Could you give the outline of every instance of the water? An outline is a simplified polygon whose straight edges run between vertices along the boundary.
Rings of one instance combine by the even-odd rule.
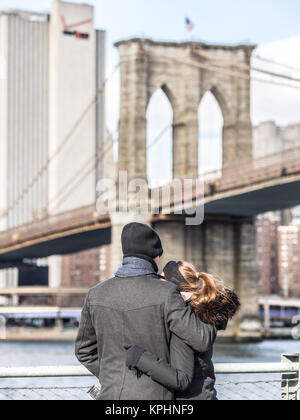
[[[0,367],[39,366],[79,365],[74,355],[74,343],[49,343],[39,342],[35,343],[23,342],[0,342]],[[237,363],[241,363],[280,362],[282,353],[300,353],[300,341],[267,341],[257,344],[216,344],[215,351],[214,361],[220,363],[232,362]],[[93,378],[44,378],[30,379],[25,379],[1,380],[0,387],[63,387],[89,387],[98,382]],[[280,379],[280,375],[232,375],[228,376],[222,375],[218,375],[217,380],[220,383],[228,381],[242,381],[274,379]]]
[[[218,398],[225,400],[281,400],[281,374],[241,374],[239,375],[217,375],[217,384]],[[300,353],[300,341],[290,340],[281,341],[277,340],[267,341],[257,344],[237,344],[215,345],[215,352],[214,361],[220,363],[281,363],[281,354],[291,354]]]
[[[15,367],[38,366],[78,366],[79,364],[74,354],[74,343],[68,342],[0,342],[0,367]],[[0,387],[31,387],[29,386],[40,387],[48,386],[53,387],[61,386],[72,387],[91,386],[97,383],[97,379],[88,378],[50,378],[2,379]]]
[[[262,342],[254,344],[215,344],[215,354],[214,361],[220,363],[265,363],[263,362],[272,363],[280,363],[281,359],[281,354],[291,354],[300,353],[300,340],[266,340]]]

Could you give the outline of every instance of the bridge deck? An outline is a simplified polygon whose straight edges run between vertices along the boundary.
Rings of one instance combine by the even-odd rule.
[[[195,189],[189,201],[189,210],[205,203],[205,215],[217,215],[239,217],[252,217],[270,211],[274,211],[293,207],[300,204],[300,148],[288,150],[256,160],[248,160],[223,168],[221,174],[219,170],[203,176],[205,197],[198,197]],[[69,212],[52,216],[42,220],[38,220],[26,225],[0,233],[0,263],[47,257],[53,255],[64,255],[74,253],[108,244],[111,242],[111,223],[108,215],[99,215],[96,210],[95,204]],[[155,221],[160,217],[164,220],[164,207],[161,200],[160,205],[160,216],[156,216]],[[171,203],[171,209],[176,207],[175,197]]]

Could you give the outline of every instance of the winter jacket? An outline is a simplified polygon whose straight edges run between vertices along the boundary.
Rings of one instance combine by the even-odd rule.
[[[154,381],[146,374],[139,378],[132,371],[128,370],[125,363],[126,357],[125,343],[135,343],[164,361],[166,369],[170,363],[170,352],[171,332],[196,351],[202,353],[209,350],[216,337],[216,328],[212,325],[207,325],[194,315],[182,298],[178,289],[172,284],[168,282],[163,282],[153,277],[138,276],[134,277],[116,277],[98,285],[88,293],[82,315],[78,336],[76,342],[76,356],[81,363],[100,380],[101,388],[101,400],[174,400],[174,390],[169,389],[169,384],[165,385]],[[187,384],[191,381],[185,368],[181,376],[181,382]]]
[[[142,355],[135,367],[140,373],[143,373],[162,384],[176,391],[175,399],[180,400],[217,400],[217,393],[215,387],[215,375],[213,361],[213,345],[205,352],[195,352],[180,339],[174,335],[171,336],[171,345],[170,364],[166,364],[164,360],[159,358],[156,354],[145,351]],[[224,301],[221,294],[217,296],[216,300],[208,304],[203,305],[199,317],[204,321],[216,325],[217,331],[226,330],[229,319],[231,319],[238,309],[240,305],[239,300],[236,294],[230,290],[226,290],[226,294],[228,299]],[[184,382],[181,378],[185,378]]]

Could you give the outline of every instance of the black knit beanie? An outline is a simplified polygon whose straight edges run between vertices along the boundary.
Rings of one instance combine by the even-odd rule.
[[[149,226],[144,224],[138,223],[130,223],[124,227],[121,239],[122,243],[122,247],[124,258],[129,257],[135,257],[147,260],[153,264],[157,272],[158,270],[157,266],[153,260],[157,257],[161,257],[163,253],[162,243],[156,231]]]

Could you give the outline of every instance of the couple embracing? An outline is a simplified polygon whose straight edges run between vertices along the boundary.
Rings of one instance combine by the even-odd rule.
[[[162,274],[158,275],[158,262],[163,253],[163,248],[158,234],[149,226],[137,223],[132,223],[124,227],[122,235],[123,263],[112,279],[98,285],[88,293],[82,315],[78,336],[76,342],[76,355],[79,361],[94,375],[99,379],[101,385],[100,400],[216,400],[215,377],[212,359],[214,342],[218,331],[226,329],[228,321],[234,316],[239,307],[239,300],[236,294],[207,273],[197,273],[193,265],[183,261],[171,261],[165,267]]]

